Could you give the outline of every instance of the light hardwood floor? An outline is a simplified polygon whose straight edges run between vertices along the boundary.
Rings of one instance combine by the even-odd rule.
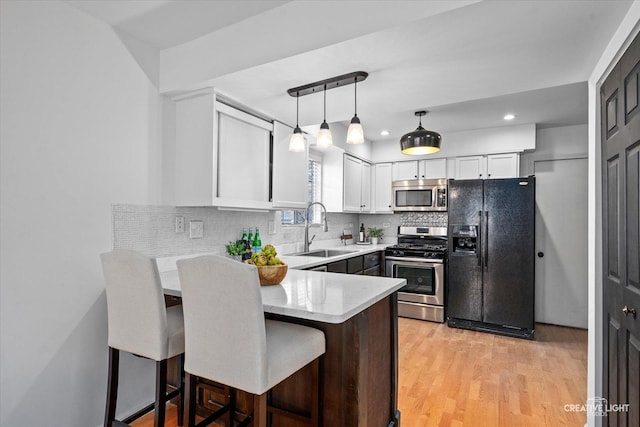
[[[587,354],[587,330],[537,324],[535,341],[499,336],[493,334],[450,328],[443,324],[399,318],[399,408],[402,414],[401,423],[403,427],[449,426],[536,426],[584,426],[586,418],[583,412],[565,412],[564,405],[584,403],[586,399]],[[166,427],[176,427],[176,407],[169,404]],[[136,427],[153,427],[153,419],[151,414],[132,425]]]

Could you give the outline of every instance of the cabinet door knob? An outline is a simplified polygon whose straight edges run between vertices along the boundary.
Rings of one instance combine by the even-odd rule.
[[[540,258],[544,257],[544,252],[540,251],[537,253],[538,258],[539,257]]]
[[[625,318],[630,312],[635,320],[637,314],[637,310],[634,308],[629,308],[625,305],[622,310],[623,314],[624,312]]]

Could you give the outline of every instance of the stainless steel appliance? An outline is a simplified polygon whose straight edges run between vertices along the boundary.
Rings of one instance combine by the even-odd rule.
[[[449,237],[447,291],[447,322],[449,326],[466,328],[532,339],[534,335],[534,283],[535,189],[535,177],[524,178],[479,180],[450,180],[449,185],[449,209],[448,213]]]
[[[407,280],[407,284],[398,291],[398,315],[401,316],[437,322],[444,322],[445,316],[445,272],[447,248],[447,227],[404,227],[400,226],[398,232],[398,244],[385,249],[385,272],[388,277],[403,278]]]
[[[447,179],[416,179],[414,180],[400,180],[392,182],[393,210],[397,212],[408,211],[447,211]]]

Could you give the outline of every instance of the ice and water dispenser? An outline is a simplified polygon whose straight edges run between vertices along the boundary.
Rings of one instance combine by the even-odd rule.
[[[466,254],[475,255],[477,252],[477,230],[478,226],[474,225],[452,225],[451,235],[452,243],[452,252],[461,255]]]

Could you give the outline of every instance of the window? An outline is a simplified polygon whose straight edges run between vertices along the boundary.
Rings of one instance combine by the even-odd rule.
[[[308,203],[317,202],[321,202],[321,193],[322,183],[321,179],[322,173],[322,164],[319,159],[311,158],[308,163],[308,194],[307,199]],[[282,225],[300,225],[305,223],[305,210],[282,210]],[[309,212],[309,222],[312,224],[321,224],[321,209],[319,205],[314,205]]]

